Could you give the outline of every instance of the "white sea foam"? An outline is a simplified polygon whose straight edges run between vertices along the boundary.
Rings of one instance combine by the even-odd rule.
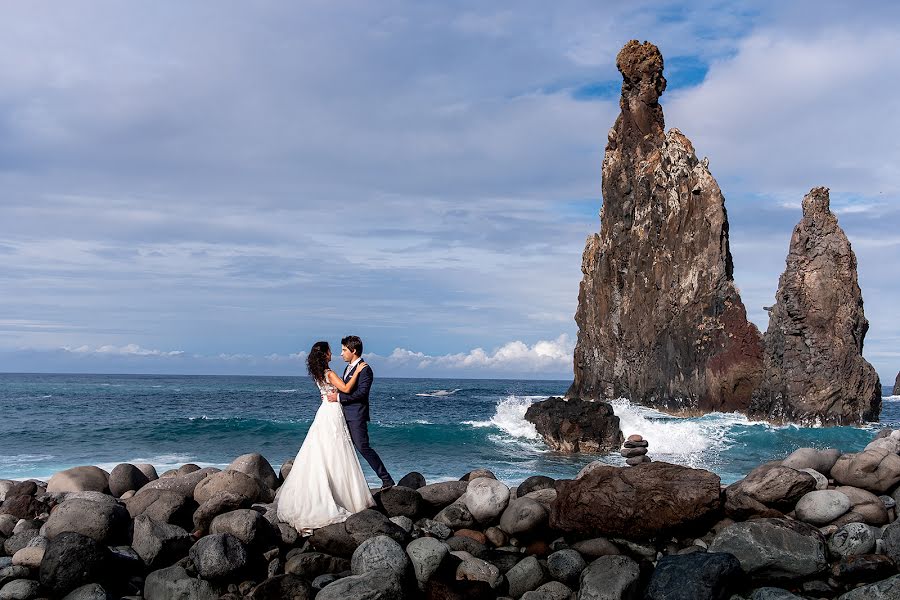
[[[295,393],[299,390],[297,389],[280,389],[275,391],[278,393]]]
[[[423,397],[444,397],[452,395],[461,390],[460,388],[450,390],[437,390],[429,392],[424,392],[415,394],[416,396]]]
[[[900,401],[900,395],[891,395],[889,396],[883,396],[882,399],[883,402],[895,402]]]
[[[516,438],[536,439],[540,437],[533,424],[525,420],[524,416],[527,409],[533,402],[545,398],[541,396],[519,396],[511,395],[497,402],[494,415],[488,421],[464,421],[463,423],[477,428],[486,427],[495,427]]]

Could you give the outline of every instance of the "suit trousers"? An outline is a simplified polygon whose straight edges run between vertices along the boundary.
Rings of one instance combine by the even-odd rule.
[[[370,446],[367,426],[367,422],[363,420],[346,421],[352,440],[355,447],[366,460],[371,467],[384,484],[394,483],[384,464],[375,450]]]

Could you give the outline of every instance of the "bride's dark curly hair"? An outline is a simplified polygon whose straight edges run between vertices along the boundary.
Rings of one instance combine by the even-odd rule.
[[[318,341],[312,347],[307,358],[307,366],[309,375],[317,382],[325,382],[325,372],[328,367],[328,355],[331,349],[327,341]]]

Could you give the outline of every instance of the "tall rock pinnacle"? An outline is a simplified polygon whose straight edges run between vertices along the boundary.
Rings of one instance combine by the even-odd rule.
[[[671,412],[695,414],[716,410],[746,410],[762,373],[762,349],[760,332],[747,321],[745,309],[733,281],[733,268],[728,239],[728,223],[722,194],[705,161],[699,161],[689,140],[676,128],[665,134],[663,110],[658,101],[666,86],[661,53],[654,44],[631,41],[618,53],[617,66],[623,76],[621,112],[609,134],[602,170],[603,201],[600,233],[589,236],[584,253],[578,306],[575,318],[579,327],[570,397],[610,399],[620,397]]]
[[[868,325],[863,309],[863,300],[857,278],[857,262],[848,240],[831,210],[828,188],[816,187],[803,198],[803,215],[792,235],[784,272],[781,276],[765,339],[765,374],[763,383],[754,394],[749,414],[773,420],[828,425],[855,424],[878,419],[881,407],[881,385],[876,371],[862,356],[863,344]]]

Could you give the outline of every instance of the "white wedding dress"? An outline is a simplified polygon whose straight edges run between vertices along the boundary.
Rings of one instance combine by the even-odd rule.
[[[317,382],[321,397],[321,404],[293,464],[292,470],[279,491],[277,514],[279,519],[293,526],[297,531],[305,534],[314,529],[346,520],[350,515],[375,505],[364,476],[339,402],[328,402],[326,396],[335,389],[330,384]]]

